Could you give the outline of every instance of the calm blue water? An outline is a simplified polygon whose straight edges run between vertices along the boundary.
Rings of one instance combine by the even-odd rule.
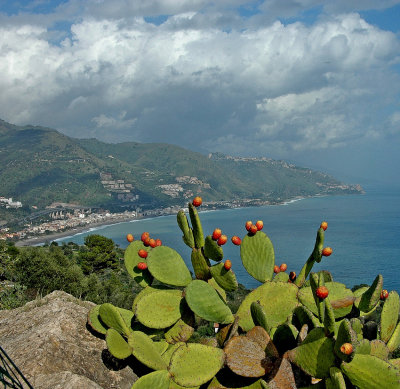
[[[392,189],[372,187],[365,187],[367,193],[363,195],[336,196],[306,199],[285,205],[206,212],[200,214],[205,234],[210,234],[217,226],[229,237],[236,235],[243,237],[246,231],[244,225],[247,220],[264,220],[264,231],[270,238],[274,245],[276,261],[278,265],[284,262],[288,264],[288,272],[293,270],[298,273],[314,247],[316,233],[322,220],[326,220],[329,226],[325,234],[325,246],[333,247],[333,255],[324,259],[312,269],[316,271],[323,269],[331,271],[335,280],[343,283],[350,287],[356,284],[364,283],[371,284],[377,274],[382,274],[384,279],[384,289],[400,291],[399,265],[400,261],[400,189]],[[72,241],[82,245],[85,235],[97,233],[113,239],[119,246],[125,248],[128,243],[125,238],[127,233],[131,233],[138,239],[143,231],[149,231],[152,237],[159,238],[167,245],[178,251],[191,269],[190,258],[191,250],[181,241],[181,232],[176,222],[176,217],[171,215],[152,219],[121,223],[116,225],[102,227],[98,229],[59,240],[60,241]],[[239,282],[250,288],[258,287],[259,282],[253,279],[244,269],[241,263],[238,247],[229,242],[224,247],[224,259],[230,259]]]

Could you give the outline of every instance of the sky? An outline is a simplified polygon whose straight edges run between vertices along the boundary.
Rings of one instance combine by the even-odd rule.
[[[30,124],[49,127],[76,138],[95,138],[108,142],[166,142],[204,153],[216,151],[231,155],[265,157],[280,159],[324,171],[352,183],[400,183],[400,0],[102,0],[0,0],[0,118],[16,125]]]

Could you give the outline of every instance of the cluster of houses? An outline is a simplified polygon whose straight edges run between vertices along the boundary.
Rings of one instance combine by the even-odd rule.
[[[12,197],[8,198],[0,196],[0,206],[2,206],[6,208],[18,208],[22,207],[22,203],[19,201],[13,201]]]

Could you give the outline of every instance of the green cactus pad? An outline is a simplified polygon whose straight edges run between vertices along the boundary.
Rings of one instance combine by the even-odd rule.
[[[226,364],[234,373],[244,377],[260,377],[266,375],[266,367],[271,364],[269,359],[266,356],[264,349],[256,342],[245,336],[236,336],[231,339],[226,345],[224,349],[226,356]],[[271,370],[273,368],[269,366]]]
[[[132,355],[132,349],[126,341],[119,332],[111,328],[107,330],[106,337],[106,341],[107,347],[110,353],[115,357],[119,359],[124,359]]]
[[[350,363],[343,362],[341,365],[341,369],[350,380],[352,384],[360,388],[367,389],[385,388],[386,389],[398,389],[400,386],[400,371],[394,368],[387,362],[374,356],[360,354],[356,354]]]
[[[285,272],[278,272],[273,279],[274,282],[288,282],[289,278],[289,275]]]
[[[88,316],[87,321],[90,327],[97,332],[102,334],[105,335],[108,327],[102,322],[99,316],[99,313],[100,305],[97,305],[91,309],[88,313]]]
[[[363,354],[369,355],[371,352],[371,346],[370,342],[366,339],[362,339],[356,346],[354,353]]]
[[[188,206],[189,210],[189,214],[192,226],[193,235],[195,244],[195,247],[199,249],[203,247],[205,243],[204,236],[201,223],[196,207],[191,203],[189,203]]]
[[[295,326],[299,329],[305,324],[309,325],[308,326],[309,331],[310,330],[316,327],[320,327],[322,325],[321,324],[311,311],[306,307],[303,305],[299,305],[301,306],[296,307],[293,312],[294,316],[293,318]]]
[[[113,328],[121,334],[128,336],[131,331],[129,322],[129,326],[124,320],[119,310],[120,309],[109,303],[105,303],[100,306],[99,311],[100,320],[110,328]]]
[[[159,353],[161,355],[166,352],[170,345],[164,340],[159,340],[161,341],[153,341],[153,344]]]
[[[364,334],[363,333],[362,331],[363,325],[359,319],[357,318],[353,318],[349,320],[351,321],[350,322],[352,327],[355,332],[356,332],[357,336],[360,335]]]
[[[325,332],[326,336],[333,336],[336,330],[335,321],[335,315],[331,304],[329,298],[325,300],[325,307],[324,320],[324,324]]]
[[[283,355],[285,351],[295,348],[297,344],[297,337],[299,332],[295,326],[291,324],[285,323],[280,325],[279,325],[274,333],[273,338],[273,342],[277,349],[280,355]]]
[[[272,328],[284,323],[288,317],[292,314],[293,309],[298,305],[297,295],[298,289],[294,284],[268,281],[263,284],[248,294],[242,302],[237,312],[237,316],[239,316],[239,326],[245,331],[250,330],[254,325],[251,315],[250,307],[252,303],[258,301],[265,311],[269,327]]]
[[[384,303],[383,308],[381,313],[380,330],[380,339],[386,343],[388,342],[392,335],[396,327],[399,315],[400,307],[400,299],[398,293],[395,291],[391,291],[388,296]]]
[[[177,384],[188,387],[198,386],[203,384],[212,379],[222,367],[224,363],[225,357],[224,353],[221,349],[194,343],[189,343],[178,348],[172,355],[168,369],[173,379]]]
[[[190,248],[194,248],[195,246],[193,234],[193,232],[189,225],[187,217],[183,210],[180,210],[177,215],[177,222],[183,234],[182,238],[185,244],[189,246]]]
[[[225,290],[216,282],[214,278],[211,278],[206,281],[218,292],[218,293],[222,299],[226,302],[227,302],[227,298]]]
[[[220,287],[227,291],[233,291],[237,289],[238,285],[238,283],[235,275],[233,271],[231,270],[226,270],[223,263],[219,263],[211,267],[210,270],[212,276]]]
[[[389,350],[385,343],[383,341],[376,339],[375,339],[370,342],[371,348],[370,355],[374,356],[376,357],[387,361],[388,359],[389,354]]]
[[[259,231],[253,235],[248,234],[243,239],[240,248],[240,253],[243,265],[249,274],[257,280],[261,282],[264,282],[272,279],[274,272],[274,266],[275,260],[274,251],[272,243],[267,235],[261,231]]]
[[[253,302],[252,302],[250,306],[250,310],[251,316],[253,321],[256,326],[260,326],[266,330],[268,332],[271,328],[268,324],[267,316],[264,309],[259,302],[255,301]]]
[[[245,377],[246,383],[238,383],[238,379],[241,379],[238,376],[226,377],[226,374],[219,374],[215,377],[214,377],[207,387],[207,389],[261,389],[268,388],[268,386],[266,387],[261,384],[261,379],[254,382],[249,381],[253,383],[247,384],[249,379]],[[225,373],[225,370],[223,370],[219,373]]]
[[[324,284],[329,289],[329,299],[333,309],[334,314],[336,319],[342,318],[351,312],[353,304],[355,298],[351,290],[349,289],[343,284],[335,282],[328,282]],[[318,315],[318,312],[312,292],[311,287],[304,287],[299,290],[298,297],[301,303],[305,305],[309,309],[316,315]]]
[[[151,250],[147,258],[148,268],[150,272],[156,279],[165,284],[176,286],[186,286],[191,282],[192,278],[190,272],[181,256],[174,250],[166,246],[158,246]]]
[[[336,367],[332,367],[330,370],[330,376],[331,377],[326,380],[326,389],[346,389],[346,384],[342,373],[341,370]]]
[[[194,332],[194,328],[186,323],[184,320],[180,319],[164,334],[165,338],[168,343],[173,344],[180,342],[185,342],[192,336]]]
[[[167,368],[167,364],[162,357],[157,347],[151,339],[151,338],[144,333],[140,331],[132,331],[128,338],[128,342],[132,349],[132,354],[141,362],[152,369],[157,370],[163,370]]]
[[[347,319],[342,320],[337,332],[336,341],[334,347],[334,351],[337,357],[344,361],[349,362],[353,356],[347,355],[341,352],[340,347],[345,343],[351,343],[354,349],[357,342],[357,336],[351,325],[350,321]]]
[[[166,328],[176,323],[180,319],[181,315],[180,309],[182,298],[182,291],[178,290],[159,290],[159,291],[148,294],[144,296],[137,302],[136,309],[136,318],[144,325],[151,328]]]
[[[178,342],[178,343],[169,345],[167,350],[161,355],[166,364],[169,365],[172,355],[177,349],[183,345],[186,345],[186,343],[182,342]]]
[[[392,335],[387,344],[387,346],[390,352],[392,352],[397,349],[400,345],[400,322],[399,322],[396,327]]]
[[[363,312],[370,312],[378,303],[380,299],[380,294],[382,290],[383,283],[383,279],[382,275],[378,275],[368,290],[364,292],[361,296],[360,302],[358,304],[358,309]]]
[[[151,293],[161,290],[170,290],[170,288],[166,286],[162,285],[158,285],[156,286],[148,286],[141,290],[136,296],[133,301],[132,307],[132,311],[134,315],[135,313],[137,304],[141,298]]]
[[[185,298],[191,310],[200,317],[206,320],[223,324],[228,324],[234,321],[234,318],[229,308],[213,287],[206,282],[201,280],[194,280],[187,286]]]
[[[213,240],[211,236],[208,236],[205,238],[204,253],[206,257],[215,261],[221,261],[223,258],[223,248],[217,244],[217,242]]]
[[[292,350],[288,351],[287,355],[291,361],[299,367],[305,372],[310,375],[317,378],[325,378],[329,377],[329,372],[331,367],[334,366],[335,358],[333,351],[334,343],[333,339],[325,337],[324,328],[315,328],[310,331],[308,335],[301,345]]]
[[[166,370],[158,370],[145,375],[139,378],[133,385],[130,389],[147,389],[151,388],[164,389],[169,389],[170,385],[170,373]]]
[[[124,255],[124,262],[126,269],[128,273],[140,286],[145,287],[153,282],[153,276],[149,273],[148,269],[142,270],[137,268],[138,263],[145,260],[138,255],[138,251],[141,249],[145,250],[148,252],[150,251],[150,247],[145,246],[142,241],[137,240],[130,243],[126,249]]]
[[[207,280],[212,277],[211,276],[209,268],[210,264],[208,260],[204,256],[201,249],[196,249],[195,247],[192,251],[191,256],[191,260],[196,279]]]
[[[396,368],[400,370],[400,358],[395,358],[397,359],[390,359],[388,362]]]

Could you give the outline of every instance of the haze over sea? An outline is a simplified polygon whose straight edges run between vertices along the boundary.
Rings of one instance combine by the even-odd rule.
[[[234,209],[205,212],[200,213],[205,235],[211,234],[214,228],[219,227],[229,238],[234,235],[243,237],[246,231],[244,227],[246,220],[264,220],[264,231],[270,238],[274,246],[276,264],[287,263],[289,270],[298,273],[313,249],[317,230],[322,220],[328,221],[328,228],[325,234],[325,246],[333,247],[333,254],[314,266],[313,271],[325,269],[331,271],[335,281],[341,282],[350,287],[362,283],[371,284],[378,273],[383,275],[385,289],[400,291],[399,263],[400,262],[400,188],[388,188],[381,186],[364,186],[367,194],[321,197],[304,199],[283,205]],[[138,240],[143,231],[147,231],[156,238],[160,238],[164,244],[177,250],[191,269],[190,258],[191,250],[183,243],[175,215],[121,223],[114,225],[97,228],[87,232],[58,240],[67,242],[72,241],[82,245],[86,235],[97,233],[113,239],[120,247],[125,248],[128,243],[125,238],[127,233],[132,233]],[[230,259],[239,282],[250,288],[257,287],[260,283],[247,274],[240,261],[240,249],[229,241],[224,247],[224,259]]]

